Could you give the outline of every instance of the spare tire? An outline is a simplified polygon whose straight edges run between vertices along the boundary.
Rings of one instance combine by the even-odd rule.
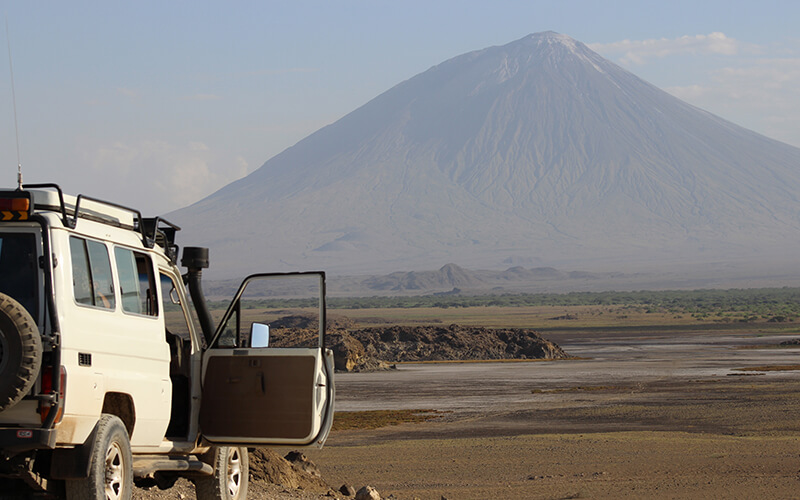
[[[42,346],[40,334],[33,319],[26,309],[10,296],[0,293],[0,411],[4,411],[17,403],[31,390],[40,370],[42,357]]]

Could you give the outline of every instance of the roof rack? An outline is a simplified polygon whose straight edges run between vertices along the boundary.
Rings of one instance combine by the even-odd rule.
[[[178,254],[179,247],[175,243],[175,233],[180,230],[180,227],[160,217],[153,218],[138,219],[138,228],[146,238],[162,247],[170,260],[176,263]]]
[[[81,194],[77,195],[74,208],[68,208],[65,201],[63,192],[59,185],[52,183],[44,183],[40,184],[26,184],[23,189],[53,189],[57,191],[60,207],[42,207],[46,208],[57,208],[61,213],[62,221],[65,226],[71,229],[76,228],[78,218],[84,218],[116,227],[127,228],[139,232],[141,236],[143,245],[147,248],[152,248],[157,243],[165,249],[168,254],[172,251],[177,252],[177,247],[174,242],[176,231],[181,230],[178,226],[158,217],[145,219],[141,216],[141,211],[115,203]],[[92,213],[86,210],[81,211],[81,200],[86,200],[128,212],[134,215],[134,227],[122,223],[116,219]]]

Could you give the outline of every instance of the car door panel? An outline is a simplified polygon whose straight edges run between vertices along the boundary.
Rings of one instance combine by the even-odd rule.
[[[221,337],[227,343],[233,339],[245,346],[250,344],[242,331],[250,329],[242,311],[243,292],[241,288],[220,324],[215,340],[204,354],[202,376],[203,383],[199,422],[204,439],[215,444],[258,446],[322,446],[332,423],[334,391],[332,353],[324,348],[324,276],[319,273],[291,273],[320,278],[319,293],[319,339],[316,346],[288,347],[242,347],[218,346]],[[259,275],[257,279],[247,278],[242,287],[259,279],[268,279],[287,275]]]

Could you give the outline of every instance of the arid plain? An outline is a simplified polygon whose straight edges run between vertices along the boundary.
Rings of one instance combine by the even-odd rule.
[[[574,306],[570,307],[538,307],[336,311],[362,323],[458,323],[494,327],[535,327],[576,359],[557,361],[398,364],[396,371],[337,374],[337,422],[325,449],[305,452],[335,491],[340,485],[373,486],[383,496],[399,499],[582,498],[797,498],[800,480],[800,350],[780,343],[800,337],[800,326],[791,322],[743,321],[667,313],[646,314],[643,310],[629,307]],[[252,484],[250,498],[324,498],[307,492],[265,488]],[[177,498],[175,490],[158,498]]]
[[[425,422],[335,431],[324,450],[309,453],[330,484],[371,484],[384,496],[427,499],[540,498],[785,498],[798,497],[800,453],[800,351],[778,344],[797,337],[798,325],[767,323],[722,323],[672,315],[638,314],[627,309],[579,308],[509,308],[504,311],[438,311],[446,323],[457,315],[464,321],[505,327],[528,321],[544,326],[542,334],[579,359],[553,362],[413,364],[399,365],[397,371],[366,374],[341,374],[337,379],[337,407],[341,420],[371,414],[347,413],[393,410],[396,422],[415,414],[435,417]],[[552,320],[571,314],[576,320]],[[412,410],[433,410],[438,413],[418,413]],[[420,310],[418,320],[429,313]]]

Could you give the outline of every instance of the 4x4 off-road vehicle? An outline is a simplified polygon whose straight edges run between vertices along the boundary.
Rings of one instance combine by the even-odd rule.
[[[331,427],[334,397],[332,353],[325,348],[325,275],[320,272],[252,275],[244,280],[227,309],[207,305],[201,285],[201,273],[208,265],[208,249],[188,246],[182,253],[183,274],[177,266],[176,226],[162,219],[143,219],[139,211],[81,195],[67,197],[57,185],[41,184],[0,191],[0,496],[44,496],[82,500],[130,498],[135,480],[169,488],[179,476],[194,481],[198,498],[246,498],[248,471],[247,446],[322,446]],[[301,311],[308,322],[299,327],[279,329],[281,315]],[[243,249],[243,256],[260,249]]]

